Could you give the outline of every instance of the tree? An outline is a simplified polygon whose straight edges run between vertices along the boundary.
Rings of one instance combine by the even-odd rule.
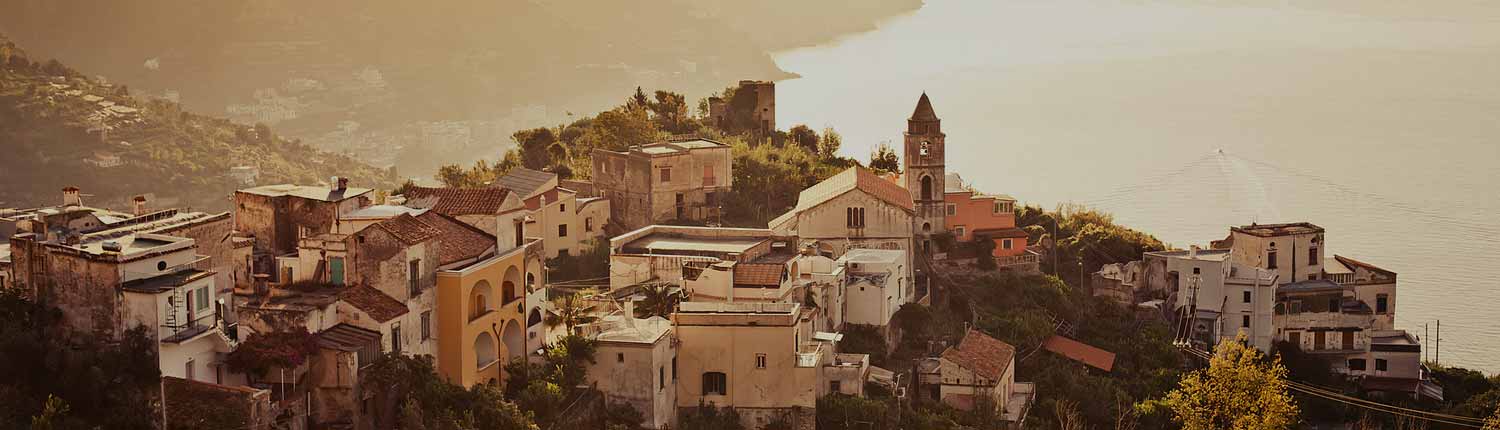
[[[622,107],[599,113],[595,118],[587,131],[580,137],[577,145],[585,149],[600,148],[619,151],[633,146],[646,144],[657,140],[659,134],[656,124],[649,119],[645,109],[629,109]]]
[[[505,399],[499,387],[491,384],[477,384],[467,390],[449,382],[437,375],[431,356],[412,357],[393,352],[380,357],[366,369],[361,370],[362,386],[366,390],[375,390],[375,400],[380,406],[373,413],[378,428],[389,428],[395,423],[403,423],[402,428],[439,430],[464,429],[538,430],[529,414]]]
[[[817,152],[820,158],[825,159],[830,159],[835,158],[842,144],[842,136],[831,127],[824,128],[818,144]]]
[[[597,305],[589,301],[599,292],[592,290],[586,290],[570,294],[566,294],[552,299],[552,305],[554,312],[545,317],[545,324],[551,327],[564,326],[568,333],[573,333],[575,326],[590,323],[598,318],[593,315]]]
[[[984,236],[979,236],[971,244],[974,248],[977,268],[987,271],[995,270],[998,266],[993,253],[995,245],[991,238]]]
[[[318,351],[317,338],[304,330],[299,331],[271,332],[253,334],[227,355],[225,363],[231,371],[245,373],[254,378],[276,368],[295,368],[304,363],[308,357]]]
[[[517,143],[522,164],[526,168],[540,170],[550,165],[555,161],[553,152],[549,150],[558,140],[557,135],[552,129],[544,127],[518,131],[512,134],[512,140]]]
[[[880,172],[901,173],[901,166],[899,157],[889,144],[882,142],[872,153],[870,157],[870,168]]]
[[[649,107],[649,100],[640,86],[638,86],[631,98],[627,100],[626,107],[632,110],[641,110],[643,111]]]
[[[654,101],[647,106],[653,115],[658,128],[670,133],[684,133],[689,131],[688,118],[688,110],[685,98],[682,94],[659,90],[654,92]]]
[[[682,430],[746,430],[741,422],[739,414],[732,407],[720,408],[710,404],[700,404],[697,408],[691,411],[681,414],[678,427]]]
[[[1288,429],[1298,421],[1298,407],[1288,392],[1287,370],[1277,357],[1267,361],[1257,349],[1245,345],[1246,337],[1240,334],[1234,341],[1226,340],[1217,346],[1208,368],[1192,372],[1181,380],[1178,387],[1166,396],[1163,403],[1176,415],[1175,420],[1188,430],[1233,429],[1238,430],[1269,430]]]
[[[1485,420],[1484,426],[1482,430],[1500,430],[1500,406],[1497,406],[1495,411],[1489,418]]]
[[[653,316],[668,318],[682,300],[684,294],[673,285],[661,283],[644,285],[640,291],[645,297],[635,311],[639,318],[649,318]]]
[[[798,124],[788,130],[788,137],[790,141],[814,154],[819,154],[819,137],[816,131],[803,124]]]

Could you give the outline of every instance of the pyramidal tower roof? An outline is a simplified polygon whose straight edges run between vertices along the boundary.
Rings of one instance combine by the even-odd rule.
[[[928,96],[925,92],[923,92],[911,117],[910,120],[915,121],[938,121],[939,119],[935,114]]]

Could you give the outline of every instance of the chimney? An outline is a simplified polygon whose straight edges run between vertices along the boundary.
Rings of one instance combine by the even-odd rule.
[[[634,318],[634,300],[629,299],[627,298],[624,302],[624,320],[629,321]]]
[[[132,199],[133,203],[133,209],[132,213],[137,216],[143,215],[147,212],[146,201],[145,196],[141,195],[137,195]]]
[[[344,177],[338,177],[334,177],[334,182],[337,184],[335,189],[341,191],[347,189],[348,182],[348,178]]]
[[[62,189],[63,195],[63,206],[82,206],[81,197],[79,188],[71,186],[69,186]]]
[[[1197,257],[1198,252],[1200,249],[1200,247],[1196,245],[1191,245],[1189,251],[1188,256],[1192,259],[1196,259]]]

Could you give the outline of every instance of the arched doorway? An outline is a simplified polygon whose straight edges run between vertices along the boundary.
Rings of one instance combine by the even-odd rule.
[[[485,368],[498,360],[498,356],[497,345],[493,336],[488,332],[480,332],[476,337],[474,341],[473,349],[475,356],[475,362],[476,370]]]
[[[507,320],[501,334],[501,339],[507,349],[509,358],[526,355],[525,336],[520,324],[515,320]]]

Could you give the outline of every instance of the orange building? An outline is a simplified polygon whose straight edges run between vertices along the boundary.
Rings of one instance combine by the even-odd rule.
[[[1015,199],[1006,195],[993,195],[980,193],[965,186],[957,173],[947,173],[945,180],[945,228],[954,235],[956,241],[965,242],[987,237],[995,242],[993,256],[1000,257],[1020,255],[1026,252],[1027,234],[1015,226]]]
[[[459,264],[437,271],[437,336],[439,343],[436,363],[438,372],[451,382],[466,387],[481,383],[498,383],[502,378],[502,368],[509,358],[526,355],[525,298],[536,286],[522,280],[541,279],[542,244],[540,239],[531,238],[524,244],[472,262]]]

